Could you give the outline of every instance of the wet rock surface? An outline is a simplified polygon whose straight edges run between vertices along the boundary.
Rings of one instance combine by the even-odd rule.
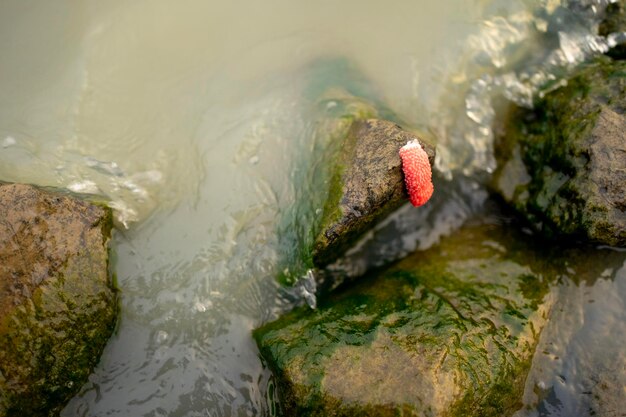
[[[509,114],[503,134],[496,145],[498,168],[494,176],[493,186],[504,199],[521,213],[539,230],[549,236],[572,235],[585,237],[593,241],[616,246],[626,246],[626,63],[603,58],[582,66],[565,87],[557,89],[538,102],[534,110],[516,108]]]
[[[411,140],[419,140],[428,155],[432,167],[434,162],[435,152],[433,146],[413,133],[405,130],[393,122],[375,119],[356,120],[353,121],[336,159],[330,183],[330,191],[323,211],[320,232],[315,239],[313,253],[313,263],[318,267],[322,267],[337,259],[364,232],[406,201],[408,197],[404,184],[401,162],[398,152],[401,147]]]
[[[87,380],[115,326],[116,310],[116,297],[109,272],[108,244],[111,233],[112,222],[110,210],[63,194],[50,192],[28,185],[0,183],[0,416],[55,416]]]
[[[513,417],[528,417],[540,415],[579,416],[619,416],[623,414],[626,401],[626,352],[623,347],[626,342],[626,253],[617,250],[588,248],[584,250],[570,251],[561,256],[578,259],[571,264],[570,279],[561,280],[557,289],[558,297],[547,325],[543,330],[526,384],[524,399],[525,406]]]
[[[486,224],[465,228],[428,251],[415,253],[389,268],[372,273],[352,286],[336,292],[321,302],[318,309],[300,308],[255,331],[254,335],[263,356],[275,375],[284,415],[313,416],[430,416],[438,415],[481,416],[510,415],[519,408],[525,380],[539,335],[551,308],[550,285],[557,277],[559,268],[552,268],[559,261],[506,227]]]
[[[622,36],[619,32],[626,32],[626,0],[620,0],[608,5],[605,10],[605,19],[599,24],[599,35],[607,37],[615,42],[615,45],[607,53],[607,55],[615,59],[626,60],[626,36]]]

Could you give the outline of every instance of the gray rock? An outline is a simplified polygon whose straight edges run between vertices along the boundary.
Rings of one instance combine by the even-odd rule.
[[[111,210],[64,194],[46,191],[29,185],[11,184],[0,184],[0,416],[56,416],[65,404],[87,380],[115,326],[117,307],[109,269],[108,246],[112,225]]]
[[[616,246],[626,246],[626,63],[603,58],[581,67],[568,82],[567,86],[557,89],[538,102],[533,110],[515,108],[509,114],[502,134],[496,142],[496,156],[499,166],[494,175],[493,187],[504,199],[521,213],[539,230],[549,236],[570,235],[583,236],[593,241]]]
[[[356,119],[352,124],[343,142],[335,162],[319,233],[314,241],[313,262],[318,267],[322,267],[337,259],[357,238],[392,211],[408,200],[405,188],[399,152],[401,147],[411,140],[419,140],[428,155],[432,167],[435,155],[434,147],[414,133],[404,130],[396,124],[385,120],[370,119],[360,120]]]

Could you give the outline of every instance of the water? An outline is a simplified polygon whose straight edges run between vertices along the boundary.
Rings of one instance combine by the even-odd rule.
[[[606,1],[431,0],[394,2],[269,0],[265,1],[110,1],[58,2],[3,0],[0,11],[0,179],[56,186],[103,196],[115,210],[118,229],[114,242],[121,301],[121,321],[91,379],[65,409],[63,416],[241,416],[270,414],[275,407],[271,377],[260,361],[249,331],[303,300],[300,295],[280,290],[274,279],[285,252],[293,251],[294,241],[280,240],[276,233],[292,211],[314,144],[311,139],[319,117],[310,88],[348,67],[378,98],[409,124],[427,126],[439,137],[438,188],[443,190],[428,210],[417,211],[404,208],[367,237],[342,266],[356,273],[414,250],[428,248],[480,210],[487,195],[483,183],[494,164],[491,148],[494,97],[504,96],[522,105],[558,85],[559,76],[586,57],[604,51],[609,41],[595,36],[595,19]],[[601,316],[618,326],[625,294],[623,270],[589,283],[591,291],[620,294],[610,309],[587,307],[584,302],[570,308]],[[574,410],[578,400],[555,389],[547,400],[525,399],[530,408],[543,415],[567,415],[545,411],[554,397]],[[596,327],[569,331],[572,347]],[[556,386],[552,374],[541,380],[546,391]]]
[[[596,252],[599,262],[586,270],[572,271],[572,280],[563,282],[559,288],[559,303],[541,338],[526,386],[524,401],[528,408],[518,412],[514,417],[575,416],[621,416],[624,412],[624,387],[626,383],[626,354],[624,347],[626,328],[626,263],[624,253],[601,256]]]

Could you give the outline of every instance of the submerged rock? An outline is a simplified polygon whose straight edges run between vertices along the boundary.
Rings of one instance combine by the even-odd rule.
[[[559,416],[622,416],[626,400],[626,373],[624,367],[626,363],[626,270],[626,252],[605,247],[601,248],[579,247],[574,250],[563,251],[559,256],[568,260],[566,277],[559,280],[557,299],[548,323],[542,331],[526,384],[524,399],[525,407],[512,417],[535,417],[553,409]]]
[[[550,307],[549,284],[556,274],[539,252],[529,247],[522,238],[499,226],[476,226],[463,229],[437,247],[424,252],[416,252],[390,268],[375,273],[348,288],[330,295],[316,310],[300,308],[256,330],[254,334],[262,355],[274,372],[285,415],[312,416],[498,416],[509,415],[519,407],[525,380],[536,344]]]
[[[68,400],[75,395],[90,374],[114,328],[116,315],[116,298],[108,268],[108,243],[111,235],[112,219],[110,210],[63,194],[49,192],[29,185],[11,184],[0,184],[0,416],[56,416]]]
[[[508,117],[504,131],[496,145],[497,169],[494,176],[493,186],[504,199],[547,235],[580,235],[597,242],[618,246],[626,246],[626,62],[603,58],[583,66],[568,82],[566,86],[550,93],[531,110],[515,108]]]
[[[435,152],[432,145],[390,121],[374,119],[356,119],[352,123],[333,163],[332,175],[319,233],[315,239],[313,254],[313,263],[318,267],[322,267],[337,259],[361,235],[393,210],[408,200],[408,196],[405,188],[399,149],[412,140],[418,140],[426,152],[432,167],[434,162]]]

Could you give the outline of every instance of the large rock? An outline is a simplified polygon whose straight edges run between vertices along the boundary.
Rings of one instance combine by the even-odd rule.
[[[571,235],[584,236],[593,241],[618,246],[626,246],[626,62],[603,58],[583,66],[568,82],[567,86],[554,91],[538,102],[534,110],[514,109],[508,117],[504,131],[496,144],[497,170],[494,176],[493,186],[503,198],[527,218],[538,229],[549,235]]]
[[[338,258],[361,236],[394,209],[408,200],[404,185],[399,150],[407,141],[418,139],[430,157],[431,165],[434,159],[433,136],[423,129],[416,133],[410,129],[398,127],[406,124],[362,85],[370,85],[357,70],[340,68],[326,63],[315,71],[313,87],[306,95],[310,102],[306,112],[312,121],[304,150],[294,157],[293,164],[297,167],[290,179],[294,187],[293,203],[284,211],[277,229],[281,257],[277,280],[286,285],[297,283],[313,269],[317,270],[315,278],[323,287],[335,285],[343,279],[332,277],[321,271]],[[341,75],[338,80],[326,73]]]
[[[322,267],[337,259],[357,238],[392,211],[407,201],[408,197],[404,184],[401,161],[398,153],[400,148],[411,140],[419,140],[428,155],[432,167],[434,162],[435,152],[431,144],[390,121],[373,119],[356,119],[352,123],[345,137],[341,139],[341,148],[334,160],[328,195],[324,209],[319,233],[314,241],[313,260],[315,266]]]
[[[108,244],[111,232],[112,220],[110,210],[66,195],[45,191],[28,185],[0,184],[0,416],[56,416],[64,405],[81,387],[97,362],[107,340],[114,329],[117,306],[108,266]]]
[[[550,308],[549,284],[558,275],[550,265],[553,258],[511,231],[498,226],[475,226],[463,229],[437,247],[425,252],[417,252],[395,265],[359,281],[354,286],[332,294],[315,310],[300,308],[253,332],[260,350],[275,375],[285,416],[499,416],[509,415],[519,407],[525,379],[538,338]]]

